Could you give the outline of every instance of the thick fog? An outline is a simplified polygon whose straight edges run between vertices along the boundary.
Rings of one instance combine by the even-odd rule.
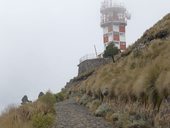
[[[103,51],[102,37],[102,30],[100,27],[100,5],[102,0],[0,0],[0,112],[6,105],[19,103],[23,95],[28,95],[29,99],[32,100],[36,99],[39,92],[50,90],[53,92],[57,92],[64,87],[66,82],[71,78],[77,75],[77,66],[79,62],[79,58],[89,53],[94,53],[94,43],[100,53]],[[126,36],[128,44],[132,43],[143,34],[144,31],[150,27],[165,15],[170,12],[170,1],[152,0],[120,0],[126,7],[132,15],[132,19],[128,23]]]

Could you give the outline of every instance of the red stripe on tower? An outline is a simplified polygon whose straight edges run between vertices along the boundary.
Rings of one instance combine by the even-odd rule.
[[[126,50],[126,42],[120,42],[120,50]]]
[[[119,28],[119,32],[125,32],[125,25],[120,25]]]
[[[106,43],[109,41],[107,34],[103,35],[103,42]]]

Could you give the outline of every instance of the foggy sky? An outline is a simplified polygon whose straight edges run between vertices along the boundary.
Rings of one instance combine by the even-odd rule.
[[[102,36],[102,30],[100,27],[100,5],[102,0],[0,0],[0,110],[6,106],[13,103],[20,103],[22,96],[26,94],[32,100],[36,99],[39,92],[50,90],[57,93],[65,84],[71,78],[77,75],[77,66],[79,62],[79,58],[89,53],[94,53],[93,47],[95,43],[99,53],[103,51]],[[126,7],[132,15],[132,19],[128,22],[126,38],[129,45],[141,36],[145,30],[149,28],[166,14],[170,12],[170,1],[152,0],[120,0]]]

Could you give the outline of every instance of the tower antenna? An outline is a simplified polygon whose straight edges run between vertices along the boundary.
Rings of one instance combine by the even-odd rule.
[[[96,45],[94,45],[94,49],[95,51],[96,57],[98,57],[97,52]]]

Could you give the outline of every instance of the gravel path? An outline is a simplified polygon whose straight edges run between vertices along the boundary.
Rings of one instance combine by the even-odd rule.
[[[107,122],[102,118],[91,115],[89,111],[84,107],[77,104],[76,103],[74,100],[68,100],[63,102],[57,103],[56,107],[57,115],[57,122],[55,127],[53,128],[113,128],[112,125]]]

